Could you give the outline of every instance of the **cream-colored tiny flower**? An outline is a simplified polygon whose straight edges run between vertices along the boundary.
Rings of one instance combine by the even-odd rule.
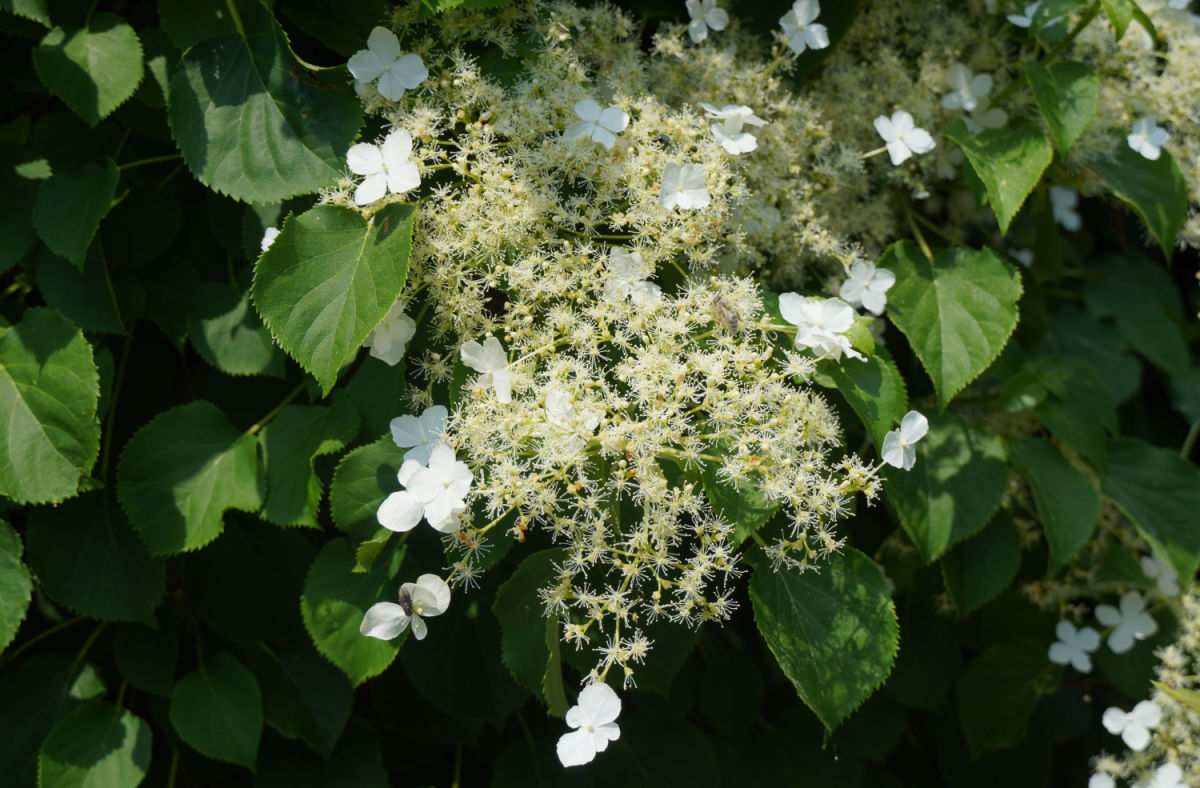
[[[705,180],[705,171],[702,165],[671,163],[667,164],[664,170],[659,203],[665,208],[671,210],[677,207],[686,210],[702,209],[709,205],[710,199]]]
[[[413,143],[411,135],[403,129],[396,129],[387,136],[382,145],[359,143],[351,147],[347,153],[347,164],[352,173],[366,177],[355,190],[354,200],[357,205],[366,205],[375,202],[389,193],[402,194],[417,188],[422,183],[416,163],[411,160]]]
[[[654,274],[654,268],[644,261],[640,252],[620,247],[612,247],[608,258],[604,294],[606,299],[613,302],[623,301],[627,298],[639,306],[649,306],[658,302],[662,295],[660,287],[648,279]]]

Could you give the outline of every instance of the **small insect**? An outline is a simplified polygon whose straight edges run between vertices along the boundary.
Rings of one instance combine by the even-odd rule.
[[[716,296],[713,301],[713,307],[718,320],[730,330],[736,332],[741,324],[738,315],[733,309],[721,296]]]

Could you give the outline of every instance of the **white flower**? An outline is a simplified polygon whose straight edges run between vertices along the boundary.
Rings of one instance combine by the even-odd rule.
[[[1191,0],[1168,0],[1168,7],[1179,10],[1186,10],[1189,6]]]
[[[1080,198],[1078,192],[1071,188],[1055,186],[1050,186],[1049,195],[1054,219],[1065,229],[1072,232],[1078,231],[1082,224],[1081,216],[1077,210]]]
[[[364,341],[363,346],[369,348],[369,355],[391,366],[395,366],[404,358],[408,343],[416,333],[416,323],[404,313],[402,306],[398,301]]]
[[[796,348],[810,348],[820,358],[840,360],[843,354],[861,360],[866,359],[854,349],[845,333],[853,324],[856,314],[851,306],[838,298],[823,299],[814,297],[804,297],[794,293],[780,294],[779,306],[782,317],[797,328],[795,343]]]
[[[963,122],[972,134],[976,134],[985,129],[998,129],[1004,127],[1008,118],[1007,113],[1002,109],[989,106],[985,98],[970,115],[963,115]]]
[[[861,306],[876,315],[881,315],[886,307],[887,292],[895,283],[895,274],[888,269],[876,267],[873,262],[856,262],[850,267],[849,275],[841,287],[839,293],[840,297],[852,306]]]
[[[709,203],[710,197],[705,184],[705,172],[702,165],[668,163],[664,170],[659,204],[670,211],[676,207],[689,210],[705,208]]]
[[[366,176],[354,193],[354,200],[357,205],[366,205],[377,201],[388,193],[402,194],[417,188],[421,181],[416,163],[411,160],[412,136],[402,128],[391,132],[385,139],[382,145],[359,143],[351,147],[347,153],[347,163],[351,171],[358,175]]]
[[[603,415],[600,410],[593,408],[578,409],[570,393],[562,387],[553,384],[547,391],[545,402],[546,421],[551,427],[550,436],[565,452],[574,453],[584,448],[588,440],[599,425]]]
[[[1142,570],[1146,577],[1155,580],[1157,588],[1160,593],[1170,597],[1177,597],[1180,593],[1177,571],[1168,564],[1152,556],[1141,557],[1140,563]]]
[[[701,103],[708,117],[721,121],[710,126],[714,136],[726,152],[735,155],[752,151],[757,148],[757,137],[743,129],[746,125],[758,127],[766,126],[766,122],[756,116],[750,107],[739,105],[726,105],[719,108],[711,104]]]
[[[273,226],[267,228],[265,230],[260,243],[260,248],[261,252],[266,252],[273,244],[280,233],[280,230]]]
[[[367,49],[358,51],[348,60],[348,68],[355,79],[356,89],[378,80],[377,89],[382,96],[392,101],[398,101],[406,91],[414,89],[428,78],[428,72],[421,58],[414,54],[402,55],[398,38],[391,30],[377,26],[369,33]]]
[[[569,142],[575,142],[581,139],[587,139],[600,144],[611,151],[616,141],[616,136],[628,126],[630,116],[615,106],[603,108],[595,101],[589,98],[578,102],[574,106],[574,111],[581,121],[568,128],[563,137]]]
[[[571,707],[566,714],[566,724],[574,730],[561,736],[557,744],[557,753],[561,763],[567,767],[581,765],[591,762],[599,752],[603,752],[611,741],[616,741],[620,735],[620,729],[616,722],[621,710],[621,701],[617,693],[604,683],[594,683],[584,688],[580,693],[577,705]]]
[[[727,27],[729,20],[727,12],[716,5],[716,0],[686,0],[686,7],[691,20],[688,26],[688,33],[694,43],[701,43],[708,37],[709,29],[719,32]]]
[[[1032,266],[1034,259],[1034,254],[1032,250],[1026,248],[1024,249],[1015,249],[1010,251],[1011,256],[1019,262],[1023,266],[1027,268]]]
[[[607,264],[607,278],[605,282],[605,299],[614,302],[619,302],[629,298],[637,305],[645,307],[657,303],[661,297],[661,290],[658,285],[648,280],[653,273],[653,268],[645,263],[639,251],[635,250],[631,251],[620,247],[611,247]]]
[[[460,350],[461,359],[466,366],[480,373],[483,384],[494,388],[499,402],[503,404],[511,403],[512,380],[505,351],[498,339],[490,335],[482,345],[473,341],[465,343]]]
[[[424,574],[419,577],[416,583],[403,583],[399,591],[399,603],[382,602],[374,604],[366,611],[360,626],[360,633],[366,636],[388,641],[398,636],[411,625],[414,638],[422,641],[427,635],[427,626],[424,619],[439,616],[448,609],[452,591],[443,579],[434,574]]]
[[[976,74],[968,67],[961,63],[954,63],[948,69],[947,80],[952,92],[943,95],[942,106],[949,110],[963,110],[969,113],[974,111],[990,94],[993,88],[993,78],[988,74],[982,73]]]
[[[1012,15],[1006,16],[1009,22],[1021,28],[1030,28],[1033,24],[1035,15],[1041,5],[1040,1],[1026,5],[1022,14]]]
[[[874,121],[874,126],[885,143],[893,165],[899,165],[915,154],[923,154],[931,151],[936,147],[936,143],[928,132],[923,129],[916,127],[912,115],[905,111],[900,110],[893,113],[890,119],[885,116],[879,116]]]
[[[1154,634],[1157,630],[1157,624],[1154,618],[1145,611],[1145,603],[1140,593],[1130,590],[1121,597],[1119,610],[1109,605],[1098,605],[1095,610],[1096,619],[1103,625],[1114,629],[1108,636],[1109,647],[1115,653],[1120,654],[1130,651],[1135,640],[1142,640]]]
[[[1133,124],[1132,131],[1127,138],[1128,146],[1147,159],[1152,161],[1159,159],[1162,147],[1171,139],[1168,132],[1157,124],[1156,118],[1152,116],[1147,116],[1139,119]]]
[[[1127,746],[1136,752],[1140,752],[1146,748],[1150,739],[1150,730],[1158,726],[1162,718],[1162,709],[1152,701],[1141,701],[1128,714],[1117,707],[1109,707],[1102,716],[1102,724],[1112,735],[1120,735]]]
[[[924,415],[916,411],[910,411],[902,418],[900,428],[888,432],[885,436],[881,453],[884,463],[908,471],[914,467],[916,460],[915,444],[925,437],[928,432],[928,421]]]
[[[472,484],[472,474],[467,465],[457,460],[453,449],[444,443],[440,443],[431,450],[427,466],[413,459],[405,460],[397,475],[398,480],[406,489],[390,494],[379,507],[377,517],[380,524],[394,532],[405,532],[415,528],[424,517],[434,529],[444,533],[452,533],[460,528],[459,515],[467,508],[464,499]]]
[[[818,50],[826,48],[831,44],[825,25],[814,23],[820,14],[819,0],[796,0],[791,10],[779,20],[790,49],[797,55],[802,54],[808,49]]]
[[[434,405],[425,409],[420,416],[404,415],[392,419],[389,424],[392,437],[397,447],[409,449],[404,456],[405,461],[414,460],[422,464],[428,464],[433,449],[442,442],[442,436],[445,431],[448,414],[447,408],[441,405]]]
[[[1188,784],[1183,781],[1183,773],[1180,767],[1174,763],[1169,762],[1159,766],[1150,782],[1139,784],[1139,788],[1188,788]]]
[[[1116,784],[1112,777],[1103,773],[1094,773],[1089,780],[1088,784],[1088,788],[1116,788]]]
[[[1057,641],[1050,646],[1048,657],[1052,663],[1063,665],[1070,665],[1076,670],[1083,673],[1091,673],[1092,666],[1090,654],[1098,649],[1101,641],[1097,631],[1089,627],[1076,628],[1070,621],[1061,620],[1056,628]]]

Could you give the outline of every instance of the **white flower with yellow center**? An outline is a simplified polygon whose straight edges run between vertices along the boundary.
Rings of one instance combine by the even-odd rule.
[[[404,583],[399,590],[398,603],[382,602],[372,605],[366,612],[360,625],[360,634],[382,640],[392,640],[411,626],[413,636],[420,641],[426,637],[428,630],[424,619],[439,616],[449,608],[451,591],[447,583],[437,575],[425,574],[419,577],[416,583]]]

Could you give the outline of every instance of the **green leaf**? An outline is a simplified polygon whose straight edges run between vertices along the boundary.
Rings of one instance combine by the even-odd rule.
[[[1090,278],[1084,295],[1087,306],[1095,315],[1111,317],[1116,323],[1121,335],[1127,343],[1170,376],[1190,367],[1190,355],[1183,327],[1186,319],[1179,292],[1171,276],[1163,266],[1140,257],[1106,257],[1089,265]]]
[[[343,673],[321,657],[308,644],[272,650],[263,644],[250,663],[262,686],[266,722],[282,736],[303,741],[315,751],[326,758],[331,754],[349,720],[353,699],[353,687]]]
[[[322,483],[314,468],[315,458],[341,451],[352,441],[358,430],[358,417],[348,403],[340,402],[332,407],[316,406],[289,406],[280,411],[258,438],[266,471],[267,493],[262,512],[264,519],[279,525],[298,525],[319,528],[317,517],[323,493]]]
[[[158,0],[158,14],[161,27],[178,50],[182,52],[203,41],[236,34],[236,29],[229,14],[227,3],[223,0]],[[239,1],[239,7],[244,7],[250,3]]]
[[[99,378],[90,347],[79,330],[52,309],[29,309],[15,326],[0,326],[0,418],[6,426],[0,439],[0,493],[20,503],[41,503],[56,502],[76,494],[81,476],[90,472],[99,451],[100,431],[96,413],[99,396]]]
[[[366,540],[378,535],[381,529],[376,516],[378,509],[388,494],[399,489],[397,474],[403,459],[403,450],[399,449],[389,435],[354,450],[342,458],[333,476],[330,492],[330,509],[335,526],[341,531],[359,540]]]
[[[268,739],[264,744],[255,781],[255,788],[389,788],[392,784],[385,769],[377,735],[363,723],[354,719],[332,753],[325,757],[319,757],[299,746],[277,738]]]
[[[103,700],[94,700],[80,706],[61,720],[48,735],[38,755],[38,788],[114,788],[139,785],[149,770],[152,747],[152,730],[146,722],[130,712]]]
[[[166,624],[158,629],[135,624],[121,626],[117,631],[113,645],[114,660],[122,676],[134,687],[145,692],[168,698],[174,685],[179,653],[179,633],[173,619],[168,619]]]
[[[206,282],[200,284],[193,293],[188,318],[188,332],[193,346],[202,358],[213,367],[231,375],[264,375],[283,378],[286,370],[286,361],[257,314],[250,306],[249,292],[224,283]]]
[[[1100,80],[1094,69],[1086,64],[1068,61],[1055,63],[1047,67],[1031,60],[1023,66],[1025,76],[1033,90],[1034,97],[1056,145],[1061,154],[1065,155],[1079,138],[1098,112],[1099,106]]]
[[[0,10],[40,23],[48,28],[51,24],[48,11],[48,0],[0,0]]]
[[[205,661],[198,670],[182,678],[176,685],[171,695],[169,715],[172,727],[184,742],[206,757],[254,769],[263,727],[262,697],[256,677],[243,664],[230,654],[222,652]]]
[[[719,476],[719,464],[711,462],[705,464],[702,470],[701,477],[705,494],[715,513],[734,526],[732,538],[735,544],[740,544],[768,523],[781,507],[782,503],[770,499],[752,480],[746,479],[737,488]]]
[[[1136,0],[1101,0],[1101,5],[1106,15],[1114,28],[1115,37],[1118,41],[1123,38],[1132,21],[1137,20],[1152,38],[1158,39],[1158,33],[1150,18],[1140,6]]]
[[[1176,451],[1156,447],[1136,439],[1121,439],[1111,444],[1103,486],[1103,493],[1116,504],[1163,559],[1169,561],[1182,578],[1192,578],[1200,566],[1200,530],[1196,526],[1196,513],[1200,511],[1200,469],[1180,457]]]
[[[1120,145],[1111,157],[1093,159],[1088,164],[1114,195],[1133,209],[1141,219],[1168,259],[1172,256],[1177,237],[1187,217],[1189,198],[1188,187],[1178,166],[1169,152],[1163,149],[1158,160],[1150,161],[1125,145]]]
[[[189,168],[202,183],[233,198],[249,202],[276,202],[295,195],[316,191],[334,182],[343,170],[346,153],[361,124],[361,106],[340,69],[320,72],[306,71],[293,56],[286,37],[270,11],[262,3],[239,3],[240,20],[234,20],[238,32],[196,44],[184,53],[181,64],[172,74],[168,99],[171,130]]]
[[[546,549],[527,556],[497,592],[492,608],[501,628],[501,659],[516,680],[533,694],[544,699],[543,685],[551,665],[550,639],[558,643],[559,631],[556,625],[552,637],[538,592],[553,583],[557,576],[554,565],[566,557],[563,549]],[[557,682],[561,686],[561,671]]]
[[[239,432],[215,406],[205,401],[196,401],[165,411],[140,430],[127,444],[118,467],[118,496],[130,520],[154,555],[170,555],[203,547],[222,533],[224,512],[230,508],[253,513],[262,506],[260,478],[255,437]]]
[[[965,617],[997,597],[1013,582],[1020,565],[1020,548],[1017,531],[1010,517],[1002,512],[979,534],[957,546],[947,554],[941,564],[942,572],[946,587],[960,614]]]
[[[88,248],[102,220],[111,207],[119,177],[117,166],[111,159],[105,159],[102,164],[87,164],[78,169],[54,174],[39,186],[33,209],[33,222],[39,236],[51,251],[69,260],[80,269],[84,268]]]
[[[986,751],[1013,747],[1025,738],[1028,725],[1040,697],[1051,692],[1057,687],[1060,669],[1046,658],[1046,645],[1025,639],[1007,640],[990,647],[971,663],[958,682],[958,708],[964,735],[974,758]]]
[[[117,16],[103,12],[94,15],[86,27],[65,29],[61,27],[53,28],[33,51],[34,66],[42,83],[48,91],[61,99],[90,126],[96,126],[134,93],[143,77],[143,64],[141,44],[134,29]]]
[[[1022,289],[1019,274],[990,250],[948,249],[940,251],[931,263],[911,241],[903,241],[888,247],[879,266],[892,269],[898,279],[889,294],[888,317],[906,337],[934,384],[942,409],[960,391],[983,372],[1000,354],[1017,324],[1018,304]]]
[[[831,733],[884,682],[891,671],[899,646],[899,628],[886,577],[872,559],[848,546],[824,564],[809,572],[773,571],[764,562],[756,565],[750,584],[750,595],[758,627],[779,665],[801,697]]]
[[[29,571],[21,561],[22,547],[20,536],[7,522],[0,520],[0,654],[4,651],[15,636],[25,616],[31,600],[32,588],[32,579]]]
[[[347,540],[338,538],[326,543],[310,568],[300,602],[304,624],[319,653],[343,671],[356,686],[381,673],[390,666],[406,637],[385,641],[363,636],[358,629],[367,609],[377,602],[393,600],[398,586],[397,577],[404,554],[403,550],[395,550],[388,561],[377,561],[369,573],[352,573],[354,562],[353,550]]]
[[[153,623],[153,614],[166,592],[166,566],[164,561],[151,557],[126,521],[116,504],[105,491],[94,491],[55,507],[39,509],[31,513],[26,533],[29,564],[36,574],[43,590],[55,601],[80,614],[106,621],[137,621]]]
[[[896,426],[907,411],[907,393],[903,378],[892,361],[880,355],[871,355],[863,362],[840,364],[823,361],[819,370],[827,375],[863,423],[877,448],[881,448],[885,434]]]
[[[367,356],[346,383],[338,387],[334,393],[334,401],[348,400],[358,413],[361,425],[360,435],[369,440],[388,433],[390,420],[396,416],[397,403],[402,402],[407,388],[405,364],[390,366],[375,358]]]
[[[999,507],[1008,484],[1008,473],[1004,443],[999,437],[973,428],[954,416],[931,417],[929,435],[917,444],[917,462],[911,471],[888,469],[886,498],[895,510],[906,532],[927,562],[938,558],[951,546],[977,533],[987,525]]]
[[[253,299],[264,321],[282,347],[318,380],[326,394],[336,383],[339,370],[357,355],[365,339],[391,308],[405,285],[411,248],[414,207],[408,204],[391,204],[366,220],[357,210],[324,204],[287,220],[271,248],[259,259],[253,289]]]
[[[545,642],[549,655],[541,685],[541,694],[551,715],[558,717],[564,717],[570,705],[567,699],[562,670],[561,641],[561,629],[558,614],[552,614],[545,621]]]
[[[975,134],[969,132],[962,120],[958,118],[946,128],[945,135],[960,146],[973,169],[985,186],[991,206],[999,224],[1002,235],[1007,233],[1009,226],[1053,159],[1053,148],[1039,129],[1026,122],[1018,122],[1007,128],[987,129]]]
[[[17,786],[31,786],[36,785],[37,755],[43,741],[59,719],[85,701],[102,696],[105,690],[103,682],[94,668],[88,664],[79,665],[70,654],[36,653],[16,669],[8,669],[0,673],[0,728],[6,732],[0,740],[0,771],[7,783]]]
[[[391,7],[386,0],[358,0],[352,4],[343,4],[326,0],[302,0],[289,4],[281,10],[285,16],[304,32],[320,40],[323,45],[346,58],[363,49],[371,31],[390,11]]]
[[[355,549],[355,564],[352,570],[356,574],[369,572],[371,568],[390,542],[392,537],[397,535],[393,532],[382,528],[372,537],[359,543]]]
[[[82,269],[44,247],[37,259],[36,280],[38,289],[48,306],[56,309],[86,332],[122,334],[125,330],[114,286],[97,247],[92,247],[86,254]]]
[[[1047,539],[1053,568],[1057,571],[1068,565],[1081,548],[1089,541],[1096,528],[1100,512],[1100,498],[1090,479],[1067,461],[1054,445],[1042,438],[1027,438],[1009,444],[1014,463],[1022,472],[1032,489],[1037,510]]]

